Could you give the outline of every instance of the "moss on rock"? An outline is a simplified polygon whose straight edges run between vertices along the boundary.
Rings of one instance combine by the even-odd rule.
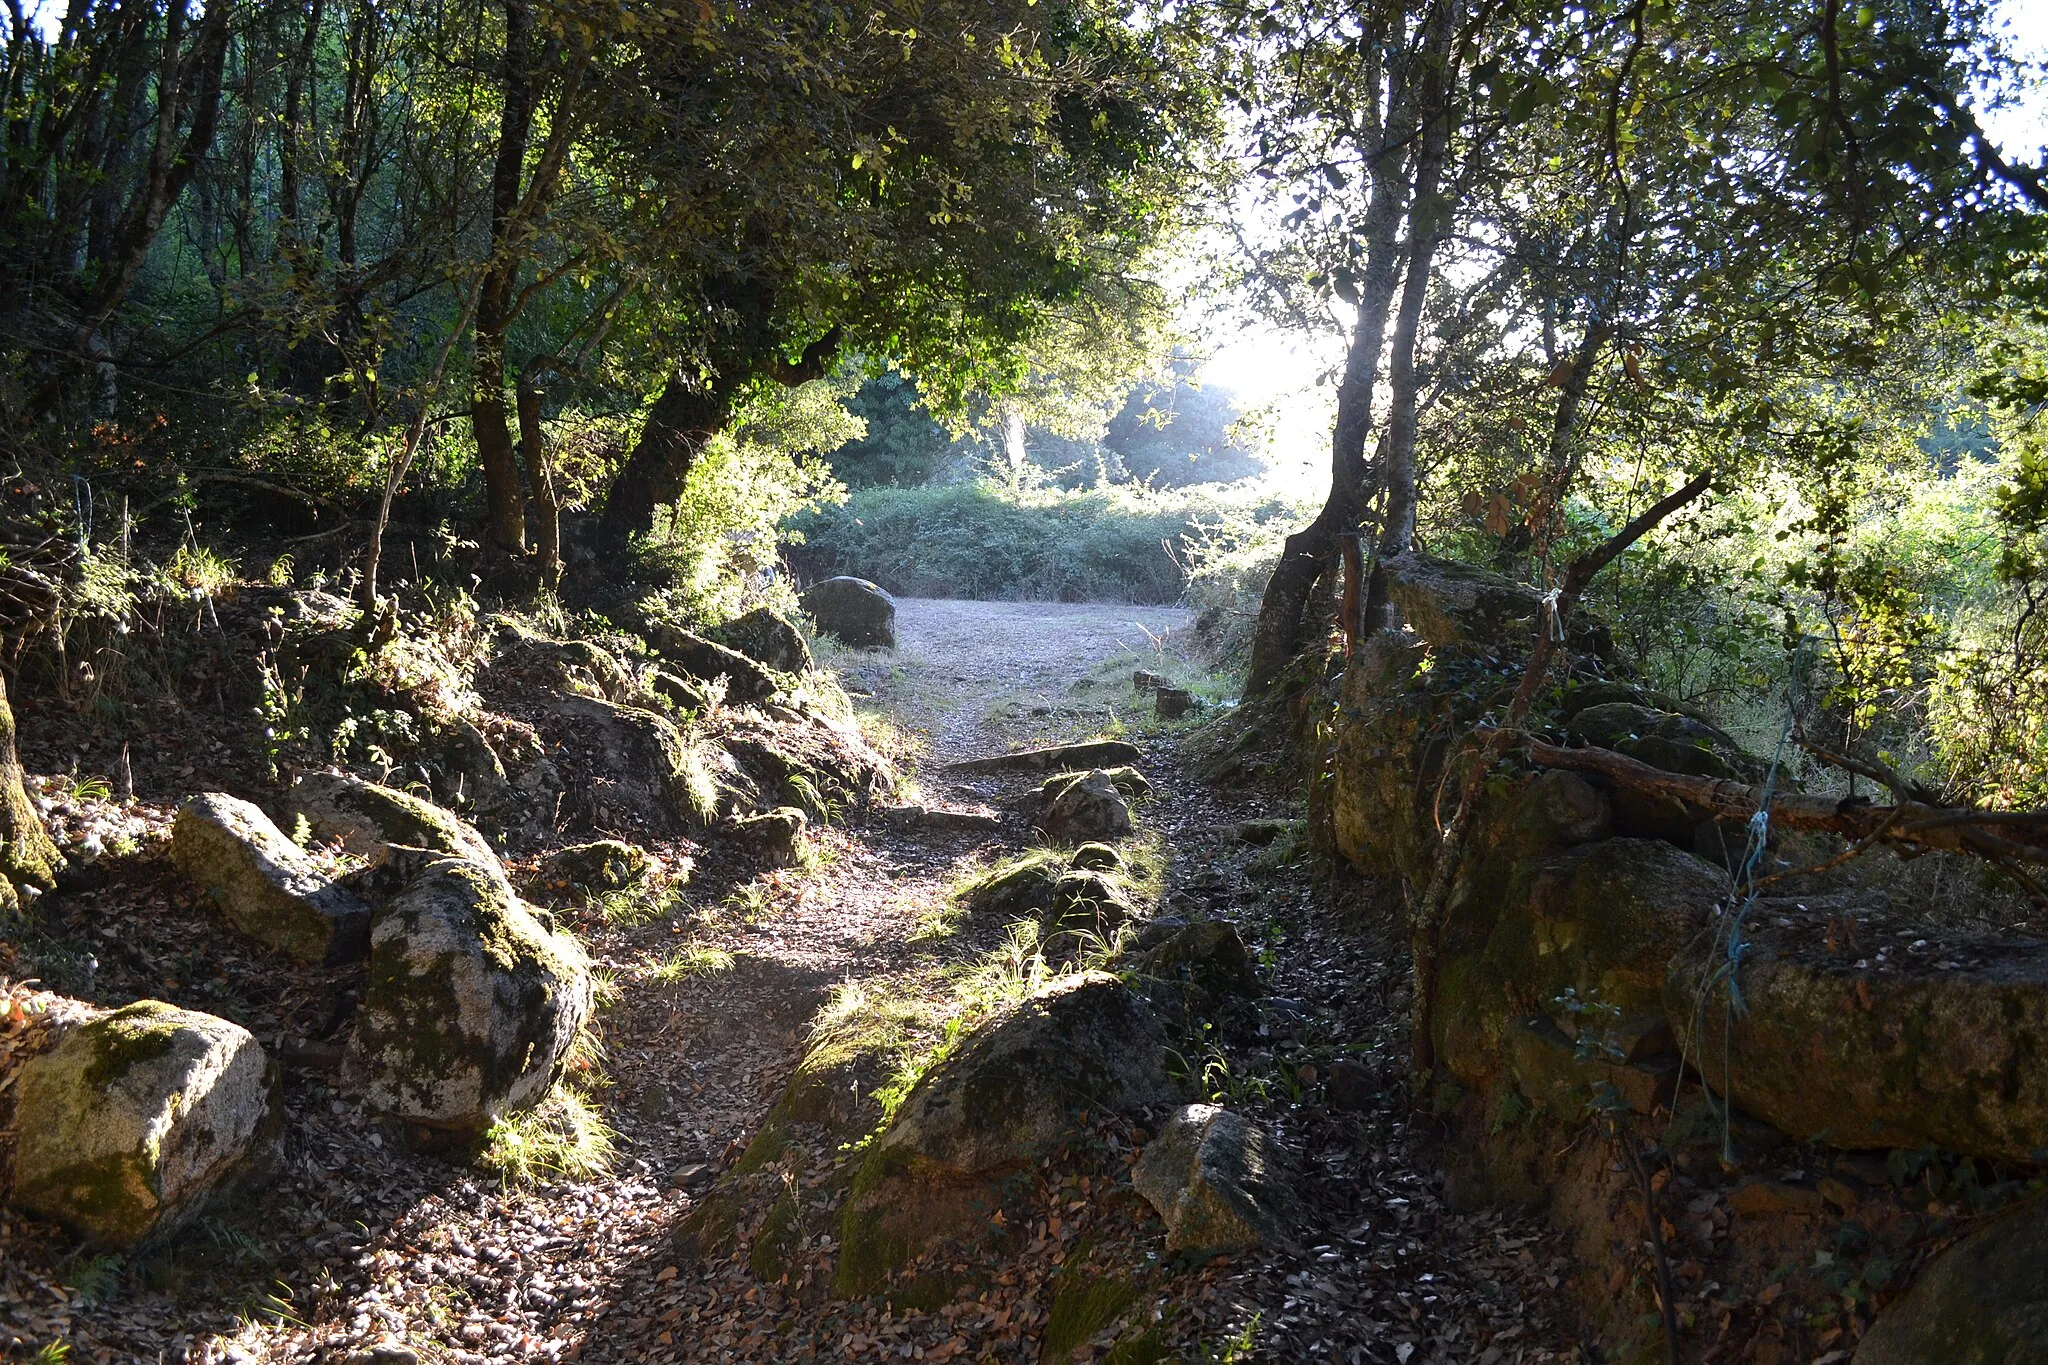
[[[60,1221],[92,1245],[121,1250],[164,1234],[196,1214],[232,1177],[265,1167],[280,1129],[276,1114],[277,1073],[249,1032],[227,1021],[153,1001],[142,1001],[94,1018],[67,1031],[51,1049],[25,1063],[17,1082],[13,1201],[25,1210]]]
[[[572,939],[546,931],[493,867],[448,857],[429,863],[387,907],[373,931],[369,976],[361,1016],[344,1055],[343,1081],[381,1112],[432,1131],[480,1135],[499,1115],[538,1104],[553,1084],[589,1011],[591,990],[584,955]]]

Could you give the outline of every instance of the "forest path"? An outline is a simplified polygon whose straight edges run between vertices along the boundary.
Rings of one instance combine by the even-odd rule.
[[[603,1018],[612,1084],[604,1108],[621,1135],[621,1173],[633,1173],[615,1192],[634,1205],[609,1219],[623,1234],[597,1258],[606,1274],[583,1276],[600,1299],[592,1311],[536,1321],[528,1340],[543,1351],[555,1340],[580,1346],[584,1361],[785,1359],[769,1332],[790,1329],[788,1314],[831,1312],[814,1298],[802,1309],[754,1281],[744,1260],[694,1260],[673,1250],[674,1234],[753,1138],[802,1057],[814,1017],[839,992],[887,994],[905,1000],[944,992],[946,973],[994,946],[967,935],[946,942],[918,941],[919,930],[944,911],[963,874],[1030,839],[1021,816],[1012,815],[999,835],[900,831],[879,820],[816,830],[809,866],[769,872],[700,910],[694,923],[650,927],[609,946],[603,960],[622,985],[623,999]],[[1005,798],[1005,782],[956,780],[944,765],[1014,747],[1086,737],[1123,726],[1135,713],[1129,669],[1159,666],[1166,633],[1186,626],[1192,614],[1169,607],[899,599],[896,650],[824,650],[820,665],[837,668],[871,729],[895,744],[912,769],[917,800],[966,806]],[[671,962],[715,960],[730,953],[732,966],[673,976]],[[841,1342],[832,1358],[863,1354]]]

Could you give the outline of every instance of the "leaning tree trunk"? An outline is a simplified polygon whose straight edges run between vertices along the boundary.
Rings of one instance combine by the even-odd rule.
[[[611,485],[599,529],[600,542],[607,551],[623,551],[634,535],[648,532],[658,509],[680,497],[701,449],[729,422],[735,397],[733,386],[723,381],[693,384],[672,376],[652,407],[638,443]]]
[[[4,682],[0,682],[0,838],[5,840],[0,853],[0,909],[15,909],[19,903],[18,887],[32,887],[39,891],[51,890],[64,860],[45,830],[26,792],[23,773],[17,754],[15,720],[7,699]]]

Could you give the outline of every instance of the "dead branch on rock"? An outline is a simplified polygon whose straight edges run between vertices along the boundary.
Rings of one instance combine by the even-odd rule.
[[[1858,843],[1881,842],[1909,851],[1963,853],[1995,861],[2005,858],[2048,864],[2048,811],[1999,811],[1946,807],[1919,801],[1901,801],[1893,805],[1875,805],[1853,800],[1763,788],[1745,783],[1671,773],[1612,750],[1592,747],[1570,748],[1549,743],[1521,731],[1485,729],[1481,735],[1502,738],[1502,747],[1522,751],[1535,765],[1597,774],[1633,791],[1690,805],[1717,817],[1748,819],[1768,800],[1771,821],[1782,826],[1831,832]]]
[[[1477,797],[1489,770],[1505,748],[1504,732],[1519,730],[1542,687],[1558,642],[1565,634],[1564,623],[1595,576],[1633,543],[1709,490],[1712,474],[1701,473],[1630,521],[1615,535],[1570,563],[1547,611],[1538,611],[1535,641],[1520,685],[1510,704],[1504,729],[1481,731],[1481,751],[1466,773],[1453,819],[1445,829],[1429,883],[1412,923],[1415,1022],[1411,1038],[1412,1061],[1418,1075],[1427,1075],[1435,1066],[1432,1026],[1440,932],[1456,870],[1461,861]]]

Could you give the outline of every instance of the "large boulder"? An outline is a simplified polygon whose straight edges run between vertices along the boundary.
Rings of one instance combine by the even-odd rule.
[[[807,642],[798,628],[769,607],[758,607],[718,628],[714,633],[725,646],[782,673],[799,674],[810,670],[814,664]]]
[[[648,628],[649,640],[664,661],[683,676],[711,685],[723,680],[725,700],[735,704],[757,703],[770,699],[781,689],[775,676],[759,661],[724,645],[666,623],[655,623]]]
[[[202,1211],[216,1194],[259,1177],[274,1163],[280,1128],[277,1073],[250,1032],[226,1020],[144,1000],[66,1029],[50,1049],[26,1062],[15,1079],[15,1148],[11,1201],[29,1212],[59,1221],[94,1246],[120,1251],[164,1235]]]
[[[1609,701],[1579,709],[1565,725],[1568,736],[1579,743],[1612,750],[1664,771],[1698,777],[1754,783],[1762,781],[1766,767],[1720,729],[1694,717],[1631,701]],[[1723,822],[1727,828],[1716,828],[1710,812],[1672,799],[1647,796],[1625,788],[1616,788],[1611,795],[1618,828],[1625,833],[1667,840],[1713,857],[1725,847],[1739,854],[1748,836],[1739,821]]]
[[[1178,1098],[1164,1068],[1165,1036],[1142,1003],[1111,974],[1092,972],[1064,976],[975,1029],[960,1049],[927,1072],[907,1095],[890,1126],[871,1144],[844,1209],[838,1287],[846,1293],[871,1293],[893,1269],[934,1238],[984,1223],[1001,1201],[1001,1185],[1079,1133],[1081,1113],[1128,1114]]]
[[[1547,1016],[1575,1041],[1586,1034],[1589,1055],[1605,1054],[1607,1036],[1655,1036],[1666,1031],[1666,975],[1672,957],[1700,934],[1725,890],[1725,872],[1664,842],[1616,838],[1570,848],[1530,862],[1475,859],[1444,926],[1436,1021],[1439,1055],[1460,1081],[1485,1089],[1526,1049],[1529,1018]]]
[[[895,626],[896,604],[892,596],[871,581],[848,576],[841,576],[823,580],[801,593],[802,607],[816,621],[819,631],[854,646],[894,648],[896,643]]]
[[[1727,998],[1725,940],[1700,941],[1672,961],[1667,984],[1668,1011],[1689,1056],[1701,1058],[1706,1081],[1788,1134],[1847,1148],[1938,1148],[2028,1164],[2048,1161],[2048,1054],[2048,945],[2037,941],[1947,942],[1936,952],[1915,953],[1895,939],[1883,959],[1829,951],[1817,918],[1787,903],[1747,916],[1735,982],[1740,1007]]]
[[[1520,656],[1527,653],[1545,616],[1544,594],[1534,587],[1505,578],[1476,566],[1412,552],[1381,562],[1389,596],[1412,631],[1437,650]],[[1609,629],[1582,611],[1569,624],[1568,645],[1574,652],[1604,660],[1613,654]]]
[[[255,939],[304,961],[332,965],[361,959],[369,947],[370,909],[352,893],[335,883],[253,803],[215,791],[197,796],[180,810],[173,827],[171,854],[174,865],[209,897],[232,924]]]
[[[417,796],[339,772],[303,774],[294,785],[289,802],[294,812],[304,816],[316,835],[338,841],[351,852],[380,861],[392,846],[429,850],[449,856],[496,864],[497,856],[489,842],[462,818]]]
[[[383,910],[373,931],[367,988],[360,1015],[343,1057],[343,1082],[373,1107],[427,1133],[480,1134],[497,1116],[537,1104],[557,1078],[591,1005],[587,961],[573,940],[549,932],[513,894],[497,869],[459,858],[441,858],[428,863]]]
[[[1190,1104],[1175,1111],[1132,1169],[1133,1187],[1151,1203],[1167,1226],[1167,1250],[1222,1250],[1285,1245],[1299,1216],[1299,1205],[1285,1169],[1263,1130],[1236,1113],[1211,1104]]]
[[[1102,769],[1050,781],[1040,793],[1046,804],[1033,823],[1051,839],[1068,843],[1121,837],[1131,833],[1133,826],[1129,805],[1110,774]]]
[[[1936,1259],[1904,1297],[1887,1309],[1863,1337],[1853,1358],[1853,1365],[2029,1365],[2042,1359],[2048,1339],[2048,1222],[2023,1210],[1985,1226]]]

